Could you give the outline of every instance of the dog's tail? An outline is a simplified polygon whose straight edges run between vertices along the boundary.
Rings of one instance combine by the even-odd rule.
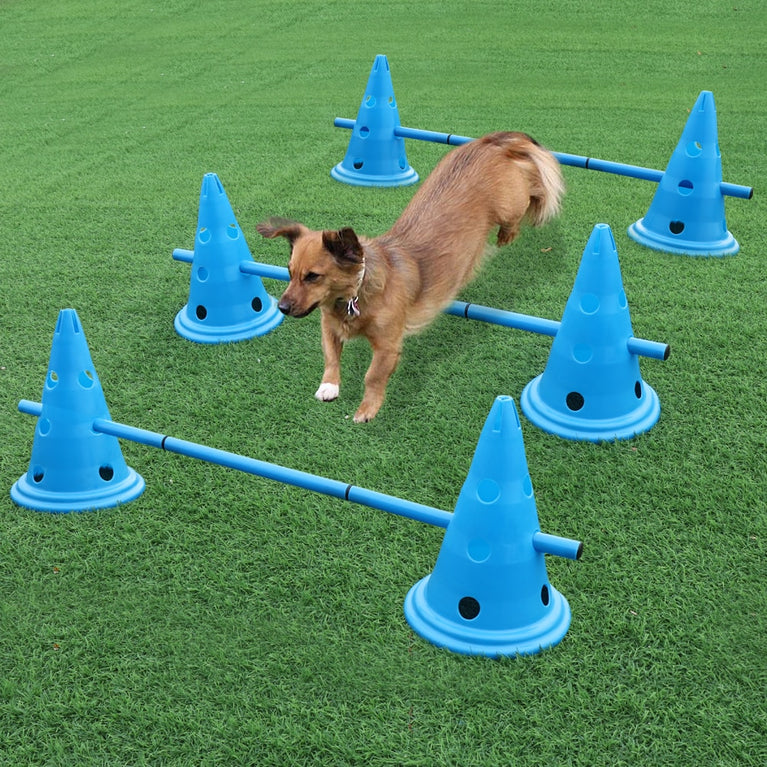
[[[530,203],[525,218],[533,226],[542,226],[560,213],[562,197],[565,191],[565,186],[559,163],[555,156],[527,134],[519,132],[503,132],[496,135],[505,145],[509,159],[527,161],[533,165],[528,180],[530,187]]]

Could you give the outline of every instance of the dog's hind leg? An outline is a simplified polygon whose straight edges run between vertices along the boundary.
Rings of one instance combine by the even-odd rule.
[[[340,362],[343,342],[336,334],[323,313],[321,322],[322,330],[322,345],[325,362],[325,366],[321,384],[315,394],[316,399],[323,401],[332,401],[338,397],[340,389]]]

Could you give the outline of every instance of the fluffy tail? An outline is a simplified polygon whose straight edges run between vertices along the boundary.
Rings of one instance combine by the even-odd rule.
[[[560,211],[562,198],[566,190],[559,163],[555,156],[527,134],[518,132],[500,132],[484,137],[486,141],[503,145],[509,158],[527,163],[529,169],[528,178],[530,193],[530,202],[525,218],[532,226],[542,226],[557,215]]]
[[[553,154],[537,143],[534,139],[530,139],[527,155],[534,164],[537,171],[537,183],[532,183],[530,203],[526,216],[529,223],[533,226],[541,226],[559,214],[561,207],[561,201],[565,191],[565,186],[559,163]]]

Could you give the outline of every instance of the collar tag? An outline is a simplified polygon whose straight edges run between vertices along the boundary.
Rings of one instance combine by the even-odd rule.
[[[358,296],[356,296],[347,301],[347,315],[351,317],[360,317],[359,301]]]

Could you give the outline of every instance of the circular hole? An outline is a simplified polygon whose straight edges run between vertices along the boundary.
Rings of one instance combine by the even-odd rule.
[[[207,316],[207,309],[202,305],[198,305],[195,311],[196,315],[199,320],[204,320]]]
[[[700,142],[696,141],[692,141],[687,144],[686,151],[689,157],[698,157],[702,152],[702,146]]]
[[[671,221],[669,224],[669,229],[671,233],[676,235],[680,234],[684,231],[685,225],[682,221]]]
[[[370,130],[368,126],[362,126],[359,131],[359,134],[362,139],[367,138],[370,133]]]
[[[230,239],[234,240],[238,239],[239,235],[239,229],[235,223],[231,223],[227,228],[227,234]]]
[[[523,492],[526,497],[532,497],[533,493],[533,488],[531,479],[528,473],[523,480],[522,485]]]
[[[476,618],[480,611],[480,606],[478,601],[472,597],[464,597],[459,602],[458,607],[459,613],[465,620],[472,620]]]
[[[587,344],[576,344],[573,348],[573,357],[575,361],[581,364],[586,364],[592,359],[593,353],[591,346]]]
[[[114,471],[112,467],[108,465],[104,465],[99,468],[99,475],[101,479],[107,482],[111,481],[114,476]]]
[[[34,467],[32,474],[34,483],[39,483],[43,481],[44,475],[44,470],[40,467]]]
[[[252,309],[257,313],[261,312],[263,307],[262,300],[258,297],[254,297],[251,303]]]
[[[635,384],[634,391],[635,395],[637,399],[641,399],[642,395],[642,388],[641,381],[637,380]]]
[[[59,376],[55,370],[49,372],[47,383],[49,388],[52,388],[56,386],[59,380]]]
[[[694,186],[690,180],[684,179],[678,183],[678,190],[681,195],[686,196],[690,195],[692,193]]]
[[[376,98],[372,95],[367,95],[365,101],[365,103],[366,107],[371,108],[375,107],[376,103]]]
[[[600,305],[598,296],[588,293],[583,295],[580,300],[580,306],[583,313],[590,315],[595,314],[598,310]]]
[[[408,166],[407,160],[405,157],[401,157],[399,161],[399,166],[402,171],[407,170]]]
[[[396,106],[396,103],[393,96],[389,96],[388,99],[388,104],[393,108],[397,107]]]
[[[78,380],[82,388],[87,389],[92,388],[95,382],[95,378],[91,370],[85,370],[80,373]]]
[[[203,227],[198,231],[198,239],[202,244],[209,242],[212,236],[210,231],[207,228]]]
[[[479,563],[486,561],[489,557],[491,552],[490,544],[486,541],[479,539],[471,540],[467,547],[467,554],[472,561]]]
[[[51,422],[46,418],[38,418],[38,424],[37,424],[39,435],[45,436],[50,433],[51,427]]]
[[[353,162],[353,166],[356,170],[360,170],[363,166],[364,162],[360,159],[355,159]]]
[[[548,587],[545,583],[541,590],[541,601],[544,606],[548,606],[550,599],[550,595]]]
[[[209,274],[208,270],[204,267],[199,267],[197,271],[197,275],[198,281],[203,282],[207,281]]]
[[[584,397],[580,393],[576,392],[569,392],[566,397],[566,404],[568,408],[572,411],[578,411],[584,406],[585,402]]]
[[[497,482],[489,478],[484,478],[479,484],[477,488],[477,496],[480,501],[487,504],[491,504],[498,500],[501,494],[501,489]]]

